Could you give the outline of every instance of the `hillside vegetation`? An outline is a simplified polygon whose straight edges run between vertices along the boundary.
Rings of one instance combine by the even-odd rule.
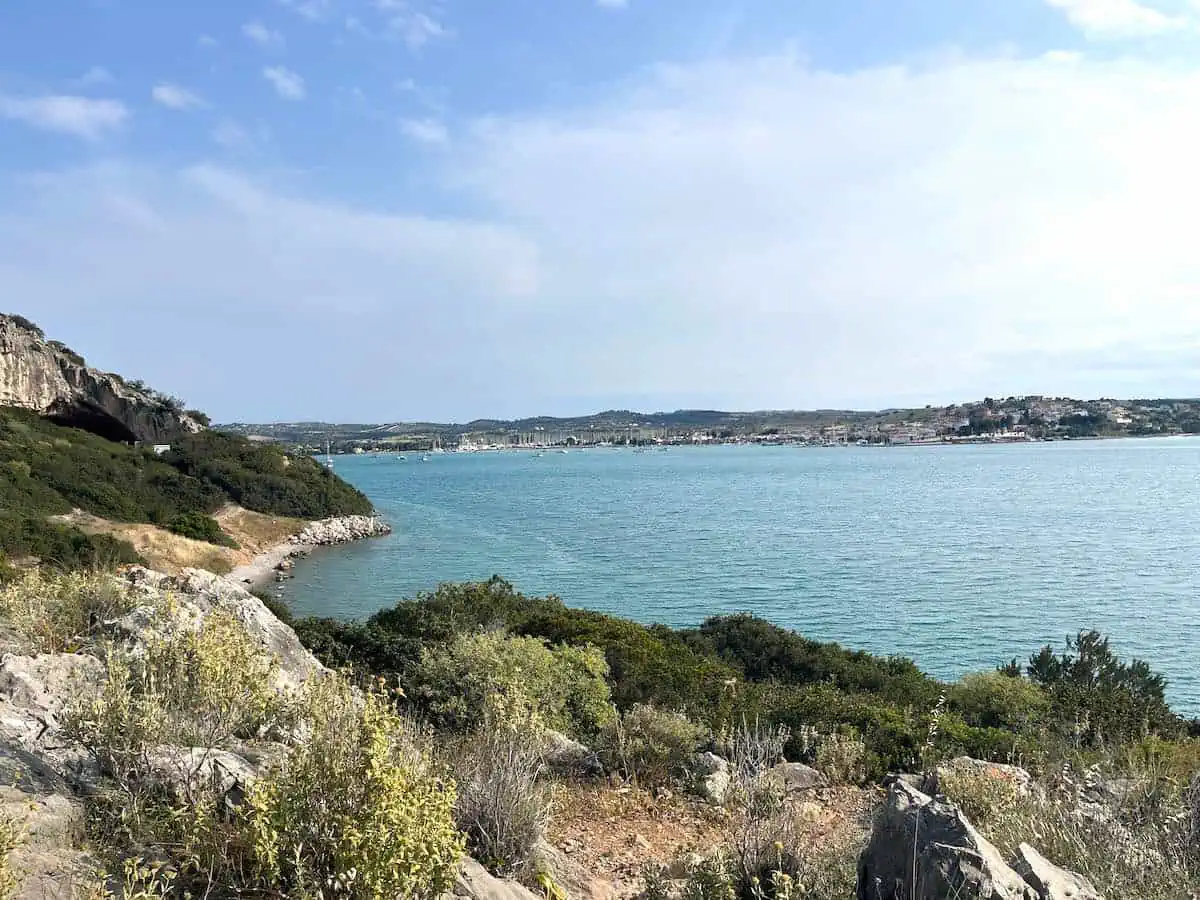
[[[225,546],[232,542],[211,515],[230,502],[255,512],[306,519],[369,513],[372,507],[365,496],[309,458],[288,456],[278,447],[253,443],[237,436],[206,431],[181,438],[161,457],[149,449],[113,442],[82,430],[59,426],[21,409],[0,408],[0,558],[16,561],[34,559],[63,569],[93,567],[136,561],[137,555],[129,543],[106,535],[87,534],[70,524],[50,522],[48,518],[80,510],[115,522],[152,524],[185,536]]]
[[[1090,631],[1071,639],[1063,649],[1042,648],[1025,667],[1015,663],[947,685],[921,672],[910,659],[877,656],[815,641],[748,615],[711,618],[694,630],[645,625],[591,611],[570,609],[555,597],[527,597],[498,577],[486,583],[448,585],[378,613],[362,624],[310,619],[296,624],[299,636],[328,666],[353,666],[365,676],[393,676],[437,719],[446,700],[427,688],[431,653],[461,653],[460,639],[486,630],[542,640],[552,646],[595,647],[604,654],[613,702],[624,712],[644,703],[683,714],[717,734],[747,719],[788,728],[787,757],[811,761],[833,734],[861,747],[860,764],[864,777],[917,769],[930,752],[940,757],[962,754],[999,761],[1017,760],[1038,770],[1052,766],[1066,754],[1137,746],[1143,739],[1179,740],[1194,726],[1171,712],[1164,698],[1165,682],[1143,662],[1121,662],[1103,637]]]

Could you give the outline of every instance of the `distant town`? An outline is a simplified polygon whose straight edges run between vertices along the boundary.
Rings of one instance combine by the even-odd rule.
[[[736,444],[831,446],[882,446],[1043,441],[1112,437],[1159,436],[1200,433],[1200,399],[1080,400],[1065,397],[1021,396],[936,407],[868,411],[834,410],[727,412],[711,410],[683,410],[667,413],[640,413],[621,409],[573,418],[541,417],[517,420],[478,420],[462,424],[416,423],[368,424],[338,424],[319,422],[260,424],[234,423],[215,427],[254,439],[287,444],[298,452],[325,453],[416,452],[464,452],[526,448],[535,449],[605,446],[656,446]]]

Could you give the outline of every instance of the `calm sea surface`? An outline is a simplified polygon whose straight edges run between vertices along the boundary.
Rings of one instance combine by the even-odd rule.
[[[1118,653],[1143,657],[1169,677],[1169,697],[1180,711],[1200,713],[1200,438],[903,449],[673,448],[666,452],[596,449],[537,457],[527,452],[449,454],[403,463],[391,456],[337,457],[336,471],[365,491],[396,530],[393,536],[317,553],[301,563],[284,592],[298,613],[357,619],[443,581],[505,576],[526,592],[559,594],[568,605],[592,608],[648,622],[688,626],[714,614],[747,611],[811,636],[881,653],[904,653],[936,676],[951,677],[999,663],[1089,626],[1109,632]]]

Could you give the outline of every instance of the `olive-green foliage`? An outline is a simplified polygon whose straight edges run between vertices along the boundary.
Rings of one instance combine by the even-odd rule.
[[[105,534],[89,535],[74,527],[47,521],[40,516],[32,517],[24,516],[15,511],[0,509],[0,551],[11,561],[22,562],[29,559],[36,559],[43,567],[60,571],[89,570],[107,570],[123,564],[144,562],[129,542]]]
[[[74,652],[89,642],[107,620],[119,617],[133,608],[136,603],[111,577],[103,575],[62,574],[33,570],[19,575],[0,585],[0,617],[14,627],[30,651],[41,653]]]
[[[1183,732],[1183,723],[1169,708],[1165,699],[1165,679],[1142,661],[1135,659],[1128,663],[1119,659],[1109,646],[1109,639],[1094,631],[1086,631],[1067,639],[1065,651],[1057,655],[1049,645],[1030,658],[1027,670],[1030,679],[1045,690],[1050,697],[1056,722],[1073,730],[1072,736],[1085,746],[1113,745],[1138,740],[1147,734],[1177,736]]]
[[[198,512],[181,513],[167,524],[167,529],[176,534],[192,539],[237,549],[240,545],[223,531],[217,521],[211,517]]]
[[[114,777],[126,784],[143,776],[149,764],[149,754],[162,744],[221,749],[235,738],[250,737],[288,723],[290,712],[286,700],[273,688],[277,662],[254,643],[236,617],[214,612],[205,617],[198,629],[143,635],[144,652],[134,655],[112,650],[107,657],[107,679],[97,694],[80,698],[66,713],[66,726],[81,744],[89,748]]]
[[[230,500],[261,513],[316,518],[370,512],[371,504],[364,495],[309,458],[288,458],[280,448],[208,431],[180,438],[169,453],[159,456],[148,449],[117,443],[80,429],[53,424],[29,411],[0,407],[0,547],[12,560],[32,556],[65,569],[137,560],[130,545],[104,536],[88,536],[73,527],[48,523],[46,517],[68,513],[75,508],[115,521],[145,522],[165,527],[188,521],[188,515],[207,516]],[[217,529],[200,538],[227,544]]]
[[[1077,716],[1102,728],[1108,741],[1138,740],[1146,731],[1174,738],[1180,722],[1155,700],[1157,677],[1136,663],[1101,677],[1089,695],[1068,678],[1048,672],[1056,687],[1036,677],[1004,683],[1000,674],[969,678],[951,688],[920,672],[909,659],[879,657],[809,640],[750,616],[717,617],[692,630],[649,626],[591,611],[568,609],[558,597],[526,597],[500,578],[481,583],[449,584],[376,614],[363,624],[311,619],[297,624],[298,635],[329,666],[352,666],[362,673],[398,675],[403,683],[420,663],[422,652],[450,643],[457,634],[498,628],[560,644],[597,646],[606,657],[613,700],[621,711],[641,702],[679,711],[717,732],[742,718],[787,727],[793,738],[786,748],[789,759],[810,759],[800,739],[806,727],[828,733],[854,731],[866,750],[846,771],[877,779],[889,771],[912,770],[931,759],[964,755],[1000,761],[1046,756],[1049,748],[1072,741]],[[943,691],[949,695],[933,729],[933,715]]]
[[[511,636],[499,631],[457,635],[449,644],[435,645],[424,651],[408,682],[409,696],[427,710],[437,724],[461,730],[472,730],[483,724],[486,715],[494,714],[504,721],[520,722],[534,728],[546,727],[585,737],[593,736],[612,716],[605,659],[598,650],[561,645],[553,647],[539,638]]]
[[[415,728],[395,712],[386,697],[373,693],[359,701],[343,678],[332,676],[310,683],[303,704],[302,718],[310,732],[309,739],[292,752],[283,766],[255,783],[248,800],[247,824],[256,874],[262,886],[289,896],[312,897],[336,895],[374,900],[436,897],[450,886],[464,845],[453,823],[454,785],[435,770]]]
[[[0,816],[0,900],[9,900],[16,895],[20,887],[20,880],[12,867],[10,856],[24,841],[24,830],[18,822],[9,816]]]
[[[962,678],[949,692],[951,708],[957,710],[968,725],[985,728],[996,728],[1021,731],[1040,724],[1049,710],[1050,702],[1045,692],[1036,683],[1021,677],[1014,677],[997,672],[972,673]]]
[[[646,704],[636,704],[606,728],[601,744],[601,754],[608,768],[622,773],[626,778],[643,787],[653,787],[688,780],[696,752],[708,736],[707,729],[692,722],[684,715],[665,711]]]
[[[219,490],[221,494],[248,509],[260,512],[309,519],[370,513],[373,507],[365,495],[311,458],[288,456],[281,447],[270,444],[252,442],[241,437],[214,431],[204,431],[176,440],[163,459],[179,471]]]

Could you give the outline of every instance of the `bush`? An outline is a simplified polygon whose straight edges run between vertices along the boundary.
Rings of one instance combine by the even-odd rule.
[[[596,649],[564,646],[551,647],[543,640],[491,632],[458,636],[451,643],[426,650],[409,682],[411,696],[440,724],[462,731],[472,731],[481,726],[489,715],[501,722],[514,722],[555,729],[586,738],[596,734],[612,717],[604,659]]]
[[[167,529],[176,534],[189,538],[235,549],[239,549],[239,544],[223,531],[216,520],[201,513],[193,512],[178,515],[168,523]]]
[[[110,570],[120,565],[144,562],[129,542],[103,534],[90,535],[74,527],[46,521],[43,517],[22,517],[0,509],[0,551],[4,552],[9,560],[20,561],[35,560],[45,569],[63,572]]]
[[[1022,677],[1014,677],[996,672],[968,674],[948,692],[951,708],[957,710],[968,724],[979,727],[1008,729],[1020,732],[1036,726],[1042,722],[1050,706],[1049,698],[1038,685]]]
[[[638,704],[613,721],[602,737],[601,753],[607,768],[620,772],[636,784],[643,787],[663,786],[676,781],[688,780],[695,753],[707,736],[707,730],[678,713],[670,713],[645,704]]]
[[[75,652],[90,641],[105,621],[119,617],[132,609],[137,604],[108,576],[87,576],[79,574],[57,574],[34,570],[15,576],[0,586],[0,615],[13,626],[30,650],[39,653]]]
[[[9,900],[17,895],[20,885],[20,879],[12,867],[10,856],[24,841],[24,832],[19,823],[7,815],[2,815],[0,819],[0,900]]]
[[[463,845],[453,821],[455,786],[436,772],[420,732],[393,710],[387,698],[371,692],[360,703],[345,680],[332,675],[309,684],[303,707],[310,740],[293,751],[282,767],[256,782],[249,795],[247,819],[256,873],[262,886],[300,896],[344,895],[353,898],[435,898],[452,885]]]
[[[531,852],[543,835],[549,820],[550,807],[548,791],[539,780],[543,767],[539,743],[535,736],[516,728],[491,722],[480,731],[461,742],[455,768],[459,792],[455,810],[455,821],[465,835],[470,854],[497,876],[510,877],[519,873],[529,860]]]

